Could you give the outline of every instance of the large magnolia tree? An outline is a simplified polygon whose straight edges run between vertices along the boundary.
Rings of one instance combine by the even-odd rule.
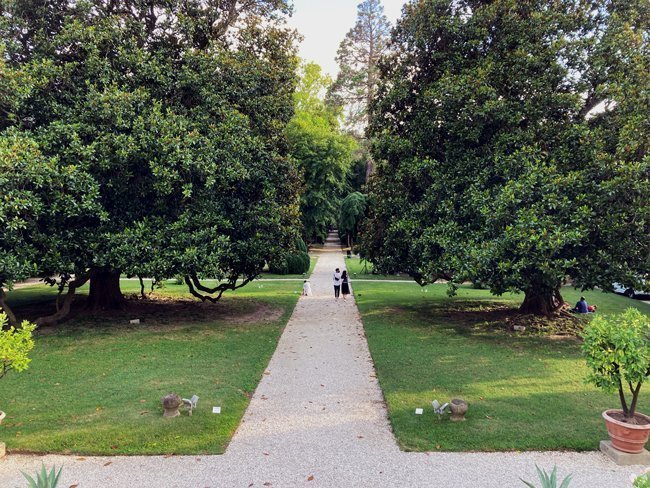
[[[10,139],[0,145],[0,161],[26,161],[42,167],[43,188],[66,185],[66,195],[41,218],[34,217],[18,243],[5,234],[0,238],[0,270],[11,270],[16,256],[29,255],[31,269],[44,278],[54,277],[71,299],[75,289],[90,281],[89,307],[114,308],[124,305],[118,282],[121,274],[163,279],[182,274],[192,293],[203,300],[217,300],[223,292],[243,285],[259,274],[266,261],[292,248],[297,234],[298,206],[298,176],[294,165],[288,157],[284,130],[293,113],[292,95],[296,84],[295,33],[285,28],[282,19],[289,9],[285,0],[228,1],[95,1],[47,0],[36,5],[20,0],[0,0],[0,32],[5,52],[1,76],[11,81],[25,75],[31,82],[29,89],[10,95],[0,88],[0,139]],[[26,274],[8,272],[1,275],[3,288]],[[20,192],[20,174],[1,183]],[[68,310],[69,299],[59,312],[40,323],[59,320]],[[203,285],[201,278],[218,278],[222,283],[213,287]],[[35,250],[31,232],[50,237],[38,240]],[[10,142],[24,138],[32,142],[19,144]],[[65,222],[74,216],[74,226]],[[48,216],[58,211],[55,221]]]
[[[371,187],[370,216],[363,233],[363,254],[382,271],[404,270],[422,283],[445,277],[453,284],[472,279],[488,285],[495,294],[518,290],[525,293],[522,311],[540,314],[554,314],[564,304],[559,289],[569,280],[578,287],[610,289],[614,281],[633,286],[650,271],[648,145],[650,138],[648,14],[646,3],[638,0],[584,2],[580,0],[497,0],[489,3],[470,0],[427,0],[408,3],[393,36],[392,54],[383,60],[380,86],[373,110],[370,134],[375,138],[374,155],[380,166]]]

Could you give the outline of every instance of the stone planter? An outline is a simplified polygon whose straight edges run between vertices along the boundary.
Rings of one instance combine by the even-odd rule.
[[[468,409],[468,404],[464,400],[458,399],[452,399],[449,404],[449,406],[451,413],[450,420],[456,422],[461,421],[465,421],[465,415]]]
[[[173,393],[171,393],[162,398],[161,402],[163,406],[164,410],[163,417],[175,417],[180,416],[179,409],[183,402],[180,396]]]
[[[635,425],[623,422],[612,417],[611,414],[623,414],[622,410],[606,410],[602,415],[605,421],[611,441],[613,447],[620,451],[628,453],[637,454],[642,452],[650,434],[650,417],[636,412],[635,417],[645,419],[648,423],[645,425]]]

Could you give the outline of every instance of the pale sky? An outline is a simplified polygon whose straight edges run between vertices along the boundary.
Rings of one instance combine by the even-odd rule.
[[[314,61],[323,67],[324,71],[335,77],[338,70],[335,58],[338,47],[346,34],[355,25],[357,6],[362,0],[293,0],[294,8],[294,15],[288,22],[304,36],[300,51],[301,57],[308,61]],[[386,16],[393,25],[400,16],[402,7],[406,0],[382,0]]]

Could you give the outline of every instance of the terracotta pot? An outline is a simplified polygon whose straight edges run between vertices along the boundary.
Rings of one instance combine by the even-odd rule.
[[[646,419],[649,423],[646,425],[635,425],[626,423],[612,418],[609,414],[623,414],[623,410],[606,410],[602,415],[605,421],[612,444],[612,447],[620,451],[628,453],[637,454],[642,452],[650,434],[650,417],[637,412],[634,416]]]

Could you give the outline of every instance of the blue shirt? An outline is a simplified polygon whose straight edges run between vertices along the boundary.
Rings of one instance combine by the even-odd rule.
[[[588,305],[586,301],[585,300],[581,300],[576,304],[576,308],[579,313],[588,313]]]

